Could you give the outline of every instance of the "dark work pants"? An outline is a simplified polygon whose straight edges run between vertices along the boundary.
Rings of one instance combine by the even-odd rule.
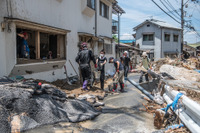
[[[148,81],[149,81],[148,77],[148,73],[146,73],[142,71],[140,76],[139,83],[143,82],[143,74],[145,76],[145,80]]]
[[[129,66],[124,66],[124,77],[127,77],[128,75],[129,70]]]
[[[91,70],[90,66],[83,66],[85,67],[80,67],[83,80],[83,83],[86,79],[87,80],[89,81],[91,78]]]
[[[101,85],[101,89],[104,89],[104,84],[105,74],[104,69],[102,72],[101,70],[100,79]]]

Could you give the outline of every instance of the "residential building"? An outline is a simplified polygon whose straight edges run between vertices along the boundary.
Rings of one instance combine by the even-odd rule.
[[[197,49],[189,45],[185,44],[183,46],[183,51],[188,52],[189,53],[191,57],[197,56]]]
[[[135,40],[120,40],[120,43],[122,43],[134,46],[135,44]]]
[[[67,65],[67,72],[69,77],[74,76],[79,72],[79,65],[75,62],[75,58],[79,50],[80,42],[88,42],[90,48],[97,57],[101,49],[105,49],[107,58],[111,56],[115,56],[115,45],[113,45],[112,36],[112,6],[117,0],[41,0],[7,0],[5,1],[1,1],[0,8],[0,21],[1,25],[0,38],[1,54],[0,59],[1,63],[0,68],[0,76],[12,76],[21,75],[26,78],[43,79],[41,80],[53,81],[59,79],[64,79],[66,76],[64,72],[63,65]],[[18,34],[25,31],[29,35],[28,42],[30,50],[30,59],[19,58],[18,41]],[[114,68],[111,64],[106,64],[106,70]],[[48,58],[50,53],[52,58]],[[73,66],[75,68],[74,72]]]
[[[147,20],[137,26],[133,28],[136,32],[135,38],[136,40],[136,45],[140,47],[139,48],[145,51],[148,51],[149,57],[149,58],[157,60],[160,58],[167,57],[167,56],[172,58],[179,55],[181,52],[181,29],[177,27],[171,25],[165,22],[157,20],[151,19],[149,20]]]

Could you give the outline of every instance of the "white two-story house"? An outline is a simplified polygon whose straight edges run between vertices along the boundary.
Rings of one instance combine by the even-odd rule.
[[[167,56],[172,58],[179,55],[178,54],[181,52],[181,29],[177,27],[171,25],[165,22],[157,20],[151,19],[152,20],[147,20],[137,26],[133,28],[136,32],[136,45],[139,45],[140,49],[145,50],[143,51],[148,51],[149,57],[149,58],[157,60],[160,58],[163,58]]]
[[[3,0],[0,4],[0,21],[1,25],[0,34],[0,77],[5,76],[12,76],[21,75],[27,78],[32,78],[53,81],[59,79],[63,79],[66,77],[63,66],[66,65],[69,78],[70,77],[76,75],[76,72],[79,73],[78,65],[75,61],[79,48],[81,42],[88,42],[89,48],[93,50],[94,54],[98,55],[103,48],[106,52],[107,59],[111,56],[115,56],[115,46],[113,45],[112,34],[112,4],[116,3],[116,0]],[[19,57],[18,43],[19,39],[18,33],[26,32],[29,36],[27,41],[30,49],[30,59],[24,59]],[[111,64],[106,64],[106,70],[113,69]],[[50,52],[52,59],[48,58]]]

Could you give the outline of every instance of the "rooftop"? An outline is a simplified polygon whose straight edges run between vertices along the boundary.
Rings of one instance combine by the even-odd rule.
[[[133,28],[135,30],[136,30],[140,27],[147,23],[151,23],[157,25],[157,26],[166,28],[173,29],[181,30],[181,28],[177,27],[163,21],[161,21],[153,19],[149,19],[147,20]]]

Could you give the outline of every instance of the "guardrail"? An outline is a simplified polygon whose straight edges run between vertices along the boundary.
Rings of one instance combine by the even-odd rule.
[[[200,105],[186,96],[184,96],[186,95],[182,96],[182,101],[184,106],[179,109],[178,109],[174,112],[179,116],[182,121],[188,128],[192,133],[199,133],[200,131]],[[165,86],[165,94],[163,96],[166,101],[168,104],[173,102],[173,100],[175,97],[179,92],[174,90],[170,86],[166,85]]]

